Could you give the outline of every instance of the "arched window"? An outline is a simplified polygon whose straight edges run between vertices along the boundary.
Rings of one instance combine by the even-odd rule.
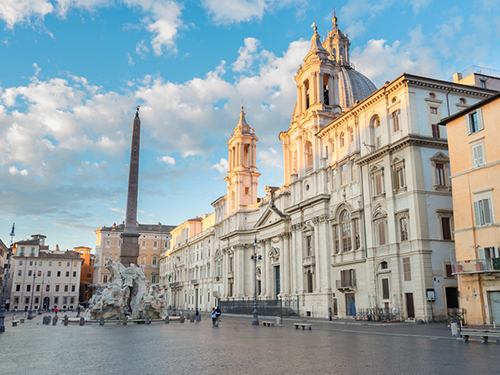
[[[339,147],[341,148],[345,146],[345,136],[344,132],[341,132],[339,138]]]
[[[388,263],[385,261],[384,261],[380,263],[379,268],[381,270],[389,269],[388,268]]]
[[[351,228],[350,213],[346,210],[341,213],[341,220],[342,242],[342,251],[345,252],[351,251],[352,247],[352,243],[351,234],[352,236]]]

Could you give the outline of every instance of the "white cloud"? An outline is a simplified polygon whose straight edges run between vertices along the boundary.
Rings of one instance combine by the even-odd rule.
[[[297,6],[297,15],[301,15],[307,5],[307,0],[202,0],[202,5],[213,19],[217,23],[226,25],[243,22],[250,22],[256,20],[260,21],[266,12],[271,12],[277,9],[292,6]]]
[[[31,18],[42,19],[54,10],[53,6],[50,1],[42,0],[25,0],[21,1],[17,0],[2,0],[0,3],[0,18],[6,22],[8,28],[12,29],[16,23],[29,22]]]
[[[25,176],[28,175],[28,171],[25,169],[21,170],[14,166],[13,166],[9,168],[9,173],[12,175],[21,175]]]
[[[162,162],[171,165],[175,165],[175,163],[176,163],[174,158],[170,156],[166,155],[160,158],[157,158],[158,163],[159,162]]]
[[[283,157],[282,153],[271,147],[266,150],[258,152],[259,162],[262,165],[266,166],[266,168],[278,168],[282,169],[283,167]]]
[[[391,81],[404,72],[425,76],[441,78],[441,68],[439,63],[432,48],[426,45],[426,39],[421,30],[421,25],[409,30],[410,42],[405,44],[397,40],[389,45],[385,39],[376,40],[372,39],[367,42],[366,46],[362,47],[356,47],[351,54],[351,58],[355,65],[357,70],[376,82],[376,86],[379,87],[386,81]]]
[[[236,61],[232,65],[233,71],[237,72],[241,72],[251,67],[254,61],[255,57],[255,53],[260,43],[257,39],[249,37],[244,40],[245,45],[239,48],[238,52],[239,56]]]
[[[131,53],[127,53],[128,65],[133,66],[134,64],[134,62],[130,54]]]
[[[34,75],[36,76],[40,73],[41,69],[41,67],[40,69],[37,63],[34,63],[33,66],[35,68]]]
[[[216,169],[219,173],[224,174],[222,173],[227,173],[228,169],[228,160],[223,158],[221,158],[220,162],[216,164],[211,167],[212,169]]]

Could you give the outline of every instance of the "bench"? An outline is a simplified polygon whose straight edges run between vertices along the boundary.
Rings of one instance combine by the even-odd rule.
[[[17,320],[12,320],[12,326],[18,326],[16,325],[20,322]]]
[[[304,331],[307,327],[308,330],[311,330],[313,325],[312,324],[304,323],[294,323],[295,328],[297,329],[301,326]]]
[[[264,321],[262,322],[263,326],[267,326],[269,327],[273,326],[273,328],[275,323],[270,321]]]
[[[466,329],[462,329],[461,334],[464,342],[468,342],[469,338],[469,336],[477,336],[482,338],[482,343],[484,344],[488,343],[488,338],[495,338],[499,339],[500,337],[500,330],[486,330]]]

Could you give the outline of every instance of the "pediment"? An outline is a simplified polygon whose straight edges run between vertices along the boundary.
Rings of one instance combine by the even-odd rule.
[[[262,215],[257,222],[254,227],[256,228],[269,225],[278,222],[282,219],[280,215],[273,210],[268,206]]]

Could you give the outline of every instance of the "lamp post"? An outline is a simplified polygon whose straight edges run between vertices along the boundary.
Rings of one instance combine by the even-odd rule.
[[[176,279],[177,269],[177,265],[174,265],[174,277],[173,296],[173,311],[175,317],[176,315]]]
[[[8,258],[8,263],[6,271],[6,275],[5,277],[3,290],[1,303],[0,308],[0,333],[5,332],[4,317],[5,319],[5,308],[6,294],[8,283],[8,279],[10,268],[10,262],[12,254],[12,252],[13,244],[12,246],[13,238],[15,235],[14,231],[15,227],[15,224],[13,224],[12,230],[10,234],[11,237],[11,241],[9,249]]]
[[[27,319],[29,320],[33,319],[32,312],[33,302],[34,294],[34,290],[36,274],[36,269],[37,263],[35,260],[35,266],[33,274],[33,278],[31,294],[30,302],[30,306]]]
[[[45,273],[43,273],[42,276],[42,284],[41,289],[40,300],[38,312],[38,315],[41,315],[42,313],[43,307],[42,309],[43,303],[43,295],[44,279]]]
[[[256,264],[257,266],[257,260],[261,260],[263,256],[259,255],[257,257],[257,240],[255,235],[254,244],[254,252],[251,258],[254,262],[254,274],[255,278],[254,287],[254,305],[253,316],[252,325],[259,325],[257,306],[257,269]]]

